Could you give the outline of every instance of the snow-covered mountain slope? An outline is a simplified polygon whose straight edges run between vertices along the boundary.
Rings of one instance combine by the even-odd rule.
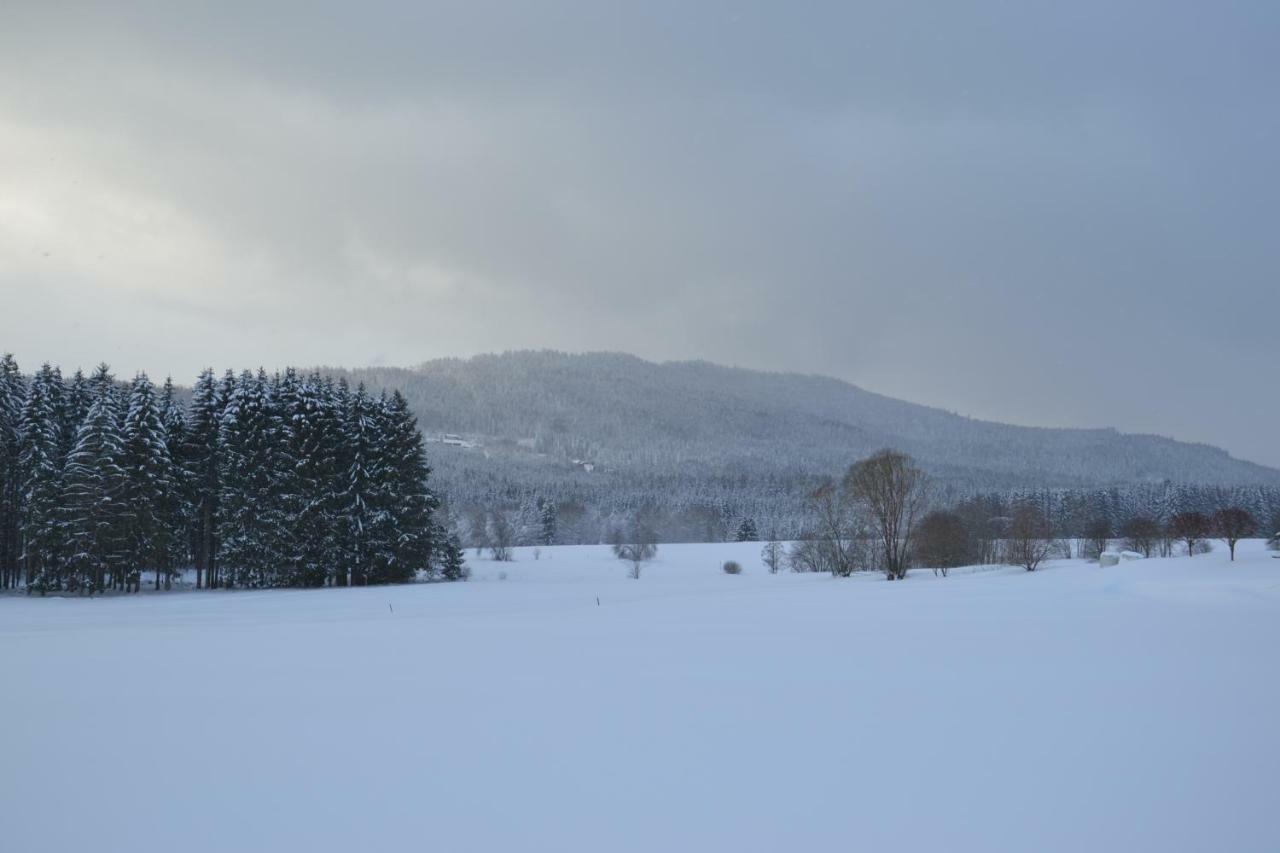
[[[154,594],[98,600],[0,598],[0,677],[6,738],[0,763],[1,849],[19,851],[325,851],[419,849],[474,851],[819,850],[823,849],[1271,851],[1280,848],[1272,791],[1280,754],[1280,681],[1275,678],[1275,649],[1280,647],[1280,563],[1254,541],[1230,564],[1225,553],[1099,566],[1056,561],[1033,573],[997,566],[958,571],[945,579],[914,570],[906,581],[765,573],[755,544],[664,546],[637,581],[602,547],[521,549],[512,565],[477,561],[471,583],[337,590]],[[742,576],[721,573],[725,558],[744,563]]]
[[[472,434],[494,444],[524,442],[554,462],[586,457],[605,467],[645,475],[784,477],[800,472],[838,473],[854,459],[889,445],[913,453],[936,477],[981,488],[1109,485],[1164,481],[1233,485],[1280,485],[1280,471],[1233,458],[1219,448],[1148,435],[1123,434],[1112,429],[1044,429],[985,422],[883,396],[831,378],[752,371],[696,362],[655,364],[627,355],[604,353],[573,355],[543,351],[433,361],[412,370],[377,368],[348,372],[353,379],[378,387],[400,387],[428,432]]]

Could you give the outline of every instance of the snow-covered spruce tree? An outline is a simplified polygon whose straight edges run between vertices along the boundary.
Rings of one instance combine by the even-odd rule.
[[[216,587],[216,564],[217,508],[220,495],[220,431],[226,399],[223,395],[224,388],[229,392],[234,389],[234,379],[225,380],[221,388],[215,379],[212,369],[205,369],[200,375],[193,388],[181,461],[184,467],[186,488],[184,497],[192,520],[191,540],[198,586]]]
[[[429,571],[435,540],[433,517],[439,503],[428,487],[429,468],[422,436],[403,396],[396,390],[383,404],[383,453],[390,542],[390,559],[386,569],[386,582],[403,582],[412,580],[418,571]]]
[[[122,420],[124,413],[124,403],[119,385],[111,371],[108,364],[101,362],[94,370],[87,382],[88,398],[90,403],[96,400],[100,394],[108,394],[112,396],[112,406]]]
[[[175,570],[190,564],[194,544],[192,535],[194,527],[189,499],[191,490],[190,475],[185,458],[187,443],[187,424],[185,410],[177,396],[171,377],[166,378],[159,400],[160,416],[164,431],[164,438],[170,461],[170,475],[173,487],[163,508],[164,522],[170,531],[168,552],[163,567],[166,571],[166,585]]]
[[[759,536],[755,520],[749,517],[744,517],[737,528],[736,535],[736,541],[741,542],[751,542],[758,541]]]
[[[128,520],[125,530],[124,554],[131,569],[140,573],[151,568],[155,574],[155,588],[160,589],[162,573],[166,589],[170,587],[174,541],[179,532],[173,529],[173,506],[176,502],[178,489],[164,425],[153,385],[145,373],[139,373],[130,386],[124,423],[124,458],[125,484],[123,507]]]
[[[384,496],[383,445],[378,405],[361,384],[351,398],[347,413],[346,434],[349,457],[342,511],[347,532],[344,557],[350,573],[350,585],[360,586],[375,583],[380,569],[388,558],[386,533],[387,521]]]
[[[246,369],[237,381],[223,414],[220,435],[220,491],[217,533],[223,570],[219,576],[219,585],[252,588],[266,587],[274,584],[278,555],[275,551],[280,521],[273,492],[275,486],[276,440],[268,380],[262,370],[256,375]]]
[[[283,525],[279,542],[281,562],[279,583],[289,586],[321,586],[328,575],[325,542],[329,520],[328,503],[332,485],[334,438],[323,390],[315,376],[300,379],[290,367],[276,385],[275,403],[280,415],[278,437],[283,453],[277,460],[277,475],[274,489],[280,502]]]
[[[549,499],[539,498],[540,533],[538,544],[548,546],[556,544],[558,533],[558,513],[556,504]]]
[[[307,415],[305,431],[294,438],[303,456],[297,456],[300,486],[306,502],[298,523],[308,540],[302,543],[301,560],[306,585],[338,584],[338,575],[343,572],[343,544],[346,540],[346,531],[339,514],[345,492],[346,444],[345,433],[346,423],[345,406],[350,402],[344,388],[340,395],[331,378],[314,373],[306,380],[303,392],[303,402]]]
[[[65,461],[76,443],[80,425],[85,419],[93,399],[91,387],[82,370],[77,369],[70,382],[66,384],[64,398],[60,413],[62,432],[62,457]]]
[[[446,581],[456,581],[465,580],[469,575],[469,571],[466,566],[465,555],[461,540],[455,525],[450,524],[442,533],[438,549],[439,553],[438,563],[440,576]]]
[[[12,355],[7,353],[0,357],[0,589],[13,588],[19,584],[21,547],[20,524],[22,508],[22,477],[19,465],[20,443],[20,426],[26,394],[26,386],[18,366]]]
[[[63,581],[59,561],[61,556],[62,532],[59,515],[62,497],[61,444],[61,424],[57,407],[61,382],[54,369],[45,363],[30,383],[20,422],[21,442],[19,460],[19,475],[21,479],[22,509],[20,532],[23,546],[22,561],[25,566],[28,591],[44,592],[61,589]]]
[[[336,586],[349,586],[352,582],[351,558],[355,550],[355,528],[347,514],[351,498],[351,470],[353,463],[352,443],[350,439],[352,416],[352,395],[345,379],[339,379],[335,385],[326,381],[326,396],[335,418],[336,439],[331,472],[331,485],[327,501],[328,534],[325,540],[325,562],[330,568],[330,582]]]
[[[396,479],[391,453],[390,436],[389,402],[384,391],[376,398],[370,397],[373,427],[370,437],[370,489],[368,493],[368,506],[372,508],[371,523],[366,532],[371,560],[370,569],[365,579],[365,584],[377,584],[406,581],[413,575],[405,576],[402,569],[393,568],[398,532],[395,525]],[[428,532],[428,550],[430,536]]]
[[[132,561],[131,536],[133,530],[127,502],[128,480],[123,465],[126,456],[115,394],[108,384],[99,384],[95,389],[95,396],[77,434],[76,443],[67,460],[61,504],[61,515],[67,538],[67,586],[74,591],[101,592],[110,586],[127,591],[137,591],[139,584],[139,565]]]

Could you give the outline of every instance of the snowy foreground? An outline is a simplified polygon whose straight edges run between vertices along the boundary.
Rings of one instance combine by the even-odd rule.
[[[915,571],[904,583],[765,573],[755,545],[664,546],[638,582],[601,546],[521,550],[514,565],[475,561],[473,582],[374,589],[164,594],[90,601],[0,598],[1,851],[362,851],[1241,850],[1280,850],[1280,564],[1256,543],[1246,543],[1235,565],[1224,554],[1098,567],[1080,562],[1051,563],[1035,574],[1007,568],[961,571],[946,579]],[[725,576],[718,566],[729,557],[744,562],[746,575]]]

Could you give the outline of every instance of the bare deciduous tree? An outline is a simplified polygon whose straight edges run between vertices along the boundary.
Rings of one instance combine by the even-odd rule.
[[[857,508],[851,500],[847,491],[828,479],[810,494],[807,505],[814,525],[792,547],[789,557],[793,571],[831,572],[835,577],[847,577],[863,563],[862,547],[865,533]]]
[[[642,513],[637,513],[627,526],[614,532],[612,546],[615,556],[632,564],[628,575],[634,579],[640,579],[642,564],[654,558],[657,552],[656,533]]]
[[[1105,518],[1099,517],[1091,520],[1085,525],[1084,552],[1079,556],[1091,560],[1097,560],[1108,547],[1112,533],[1111,523]]]
[[[1039,507],[1029,504],[1025,504],[1015,509],[1010,521],[1005,541],[1005,560],[1008,564],[1022,566],[1028,571],[1035,571],[1053,548],[1052,527]]]
[[[902,579],[906,575],[915,527],[923,510],[926,494],[926,476],[908,454],[886,448],[854,464],[847,473],[844,482],[845,491],[864,509],[878,541],[882,566],[888,579]]]
[[[976,501],[963,502],[956,512],[963,520],[970,537],[974,551],[973,559],[976,564],[985,565],[997,562],[1000,558],[999,549],[1004,520],[994,515],[989,508]]]
[[[916,538],[918,556],[920,563],[945,577],[951,568],[968,564],[972,559],[973,550],[968,529],[960,515],[947,511],[932,511],[921,520]]]
[[[1169,521],[1169,531],[1174,539],[1182,541],[1187,547],[1188,556],[1194,556],[1197,551],[1197,546],[1207,538],[1211,531],[1211,520],[1200,512],[1191,511],[1176,514]]]
[[[1257,530],[1257,524],[1252,514],[1239,507],[1229,507],[1218,510],[1211,520],[1214,535],[1228,545],[1231,561],[1234,561],[1236,547],[1240,539],[1255,535]]]
[[[771,574],[776,574],[782,566],[785,555],[781,542],[771,537],[770,541],[765,544],[762,549],[761,556],[762,561]]]
[[[510,561],[514,558],[512,550],[515,538],[515,531],[508,512],[504,509],[493,509],[488,515],[486,527],[486,546],[490,549],[491,558],[496,561]]]
[[[1126,521],[1121,529],[1121,534],[1124,538],[1124,547],[1128,550],[1141,553],[1149,558],[1157,547],[1161,536],[1160,524],[1153,519],[1145,516],[1136,516]]]

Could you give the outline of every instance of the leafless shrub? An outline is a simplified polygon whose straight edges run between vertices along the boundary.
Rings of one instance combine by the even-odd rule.
[[[725,561],[722,567],[724,573],[731,575],[737,575],[742,572],[742,568],[740,564],[735,561]]]
[[[1124,547],[1128,550],[1140,553],[1149,558],[1157,548],[1161,537],[1160,525],[1154,519],[1144,516],[1136,516],[1127,520],[1121,528],[1121,534],[1124,540]]]
[[[917,554],[920,564],[945,577],[951,568],[965,565],[971,561],[973,549],[969,532],[962,517],[954,512],[934,511],[926,515],[921,521],[917,535]]]
[[[1014,511],[1004,543],[1005,560],[1006,564],[1022,566],[1028,571],[1035,571],[1051,551],[1052,545],[1051,527],[1044,514],[1037,506],[1026,504],[1019,507]]]

